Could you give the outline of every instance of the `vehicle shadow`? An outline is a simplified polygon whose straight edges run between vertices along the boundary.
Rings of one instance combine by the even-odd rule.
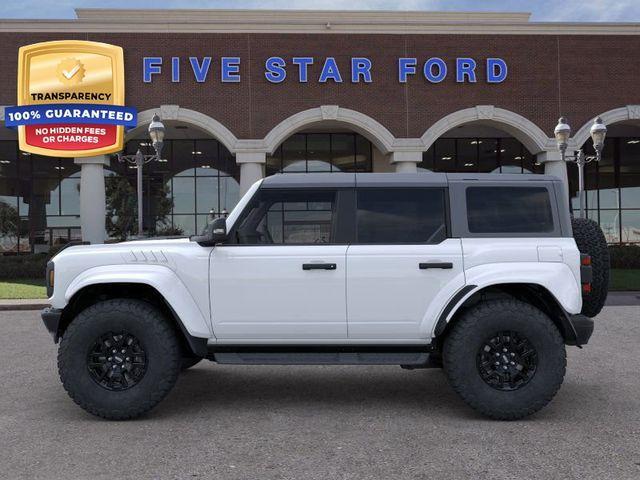
[[[200,413],[204,409],[221,414],[232,412],[236,415],[255,410],[284,411],[303,414],[311,409],[315,412],[354,408],[378,409],[387,407],[420,413],[437,410],[449,411],[452,416],[468,415],[477,417],[457,396],[448,384],[442,371],[438,369],[402,370],[398,367],[352,366],[241,366],[205,364],[183,373],[173,391],[151,415],[157,418]]]

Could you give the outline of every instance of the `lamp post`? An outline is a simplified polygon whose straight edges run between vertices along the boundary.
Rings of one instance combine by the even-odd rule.
[[[161,154],[165,132],[165,127],[158,115],[154,114],[152,121],[148,128],[148,132],[155,152],[153,155],[144,155],[139,148],[135,155],[127,155],[117,154],[118,161],[122,162],[126,162],[134,165],[137,170],[137,195],[138,217],[138,235],[143,236],[143,188],[142,175],[143,165],[152,161],[161,159]]]
[[[586,207],[584,185],[584,166],[593,161],[600,162],[607,129],[600,117],[597,117],[590,129],[590,133],[596,155],[585,155],[582,149],[571,155],[566,153],[571,132],[571,129],[565,117],[561,117],[559,120],[554,132],[558,147],[561,153],[563,161],[574,161],[578,168],[578,187],[580,210],[580,218],[585,218],[585,211]]]

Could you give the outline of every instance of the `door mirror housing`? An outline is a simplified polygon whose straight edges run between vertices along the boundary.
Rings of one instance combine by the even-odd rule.
[[[195,235],[190,237],[190,240],[198,243],[203,246],[212,246],[216,244],[223,243],[227,240],[226,219],[224,218],[218,218],[208,224],[204,232],[200,235]]]

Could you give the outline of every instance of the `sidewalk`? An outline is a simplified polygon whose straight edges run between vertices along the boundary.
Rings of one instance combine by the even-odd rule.
[[[0,299],[0,311],[19,310],[41,310],[49,305],[48,300],[44,299],[28,299],[14,300]],[[625,291],[623,292],[610,292],[607,299],[606,306],[640,306],[640,291]]]
[[[616,292],[610,292],[607,298],[606,306],[631,306],[640,305],[640,291],[618,291]]]

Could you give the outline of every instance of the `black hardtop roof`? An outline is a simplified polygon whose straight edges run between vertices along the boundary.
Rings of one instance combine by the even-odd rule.
[[[434,186],[446,186],[450,183],[479,181],[494,184],[497,182],[520,182],[561,181],[556,177],[547,175],[531,174],[505,174],[483,173],[445,173],[420,172],[416,173],[299,173],[277,174],[266,177],[261,184],[261,188],[303,188],[340,187],[345,188],[357,186],[362,187],[401,187]]]

